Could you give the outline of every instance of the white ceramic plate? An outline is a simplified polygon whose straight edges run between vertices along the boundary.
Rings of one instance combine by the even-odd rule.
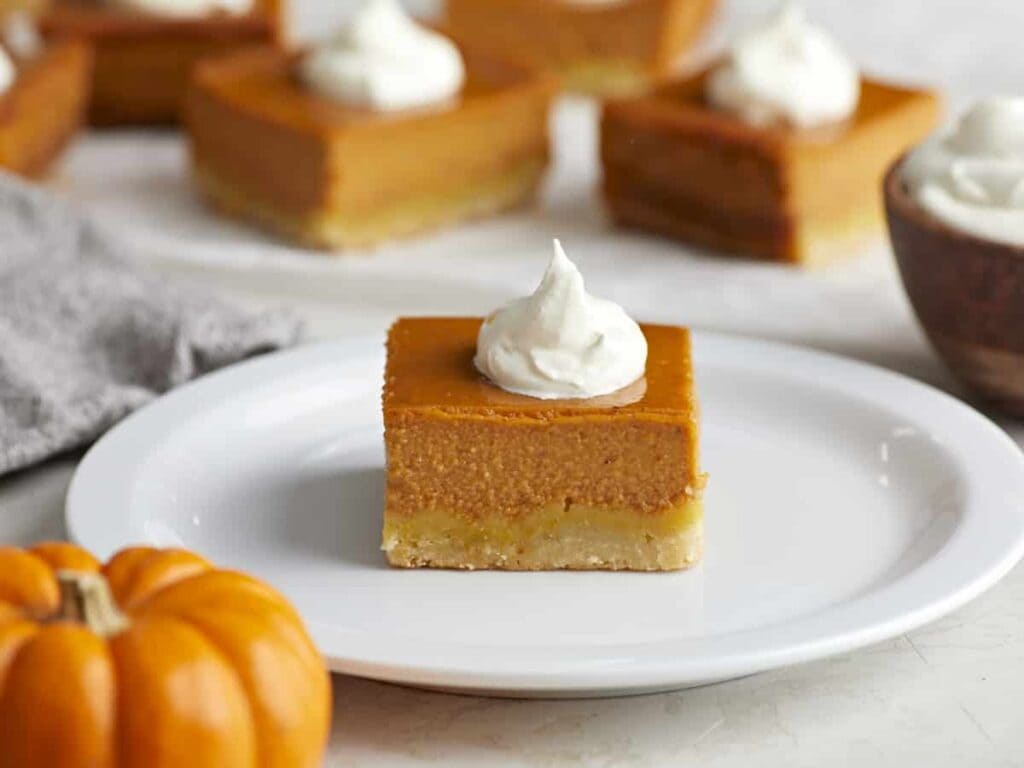
[[[138,412],[103,438],[83,460],[69,491],[66,517],[72,538],[103,556],[136,542],[192,547],[221,564],[249,571],[275,584],[297,604],[333,670],[408,684],[492,693],[561,696],[631,693],[707,683],[846,651],[907,631],[967,602],[1001,578],[1024,552],[1024,460],[1005,433],[959,401],[899,375],[843,359],[781,345],[701,333],[694,342],[704,421],[704,467],[711,475],[707,496],[707,552],[703,567],[683,574],[542,573],[525,574],[390,570],[378,549],[384,478],[379,397],[383,356],[379,338],[310,346],[233,367],[183,388]]]

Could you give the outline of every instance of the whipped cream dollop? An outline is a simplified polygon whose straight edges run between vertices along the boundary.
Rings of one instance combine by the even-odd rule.
[[[235,16],[244,15],[252,11],[254,6],[254,0],[107,0],[111,5],[142,13],[173,18],[192,18],[201,17],[216,13],[222,13]]]
[[[0,48],[0,95],[12,87],[18,76],[18,61],[28,60],[40,54],[45,46],[32,17],[23,11],[14,11],[7,16],[0,31],[0,40],[3,44]]]
[[[711,73],[706,83],[706,97],[713,106],[733,113],[745,121],[755,125],[784,124],[797,128],[810,128],[843,121],[855,113],[860,97],[860,75],[857,67],[838,44],[824,30],[808,23],[801,6],[788,2],[773,16],[738,39],[724,62]]]
[[[4,93],[11,88],[15,81],[17,76],[17,71],[14,61],[4,48],[0,48],[0,94]]]
[[[1024,96],[984,99],[966,113],[949,135],[928,141],[909,155],[902,168],[902,177],[914,200],[935,217],[954,227],[975,235],[1006,244],[1024,246]]]
[[[331,99],[351,105],[386,111],[425,106],[445,102],[458,94],[465,80],[465,67],[459,50],[450,40],[416,23],[395,0],[368,0],[352,20],[334,39],[310,52],[300,64],[301,77],[310,88]]]
[[[618,304],[587,295],[582,277],[556,239],[553,254],[541,283],[533,294],[513,302],[486,318],[479,332],[475,362],[477,369],[499,387],[508,391],[542,399],[564,398],[569,399],[590,398],[614,392],[640,379],[646,371],[647,342],[640,328]]]
[[[23,11],[17,11],[8,15],[3,25],[2,37],[5,48],[17,59],[26,60],[31,59],[41,54],[45,48],[45,44],[36,24],[31,15]]]

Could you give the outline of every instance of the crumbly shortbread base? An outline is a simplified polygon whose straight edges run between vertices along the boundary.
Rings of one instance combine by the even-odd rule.
[[[200,160],[194,161],[194,176],[199,186],[212,202],[224,213],[249,220],[283,236],[311,247],[329,250],[370,247],[385,241],[404,237],[512,208],[532,198],[542,179],[546,164],[542,158],[531,158],[507,168],[488,178],[474,183],[460,183],[443,192],[397,200],[375,211],[352,213],[347,211],[326,209],[298,215],[277,210],[221,176]]]
[[[654,514],[609,506],[552,505],[510,518],[499,514],[475,518],[435,511],[407,514],[386,513],[382,548],[392,566],[411,568],[485,569],[527,571],[552,570],[605,570],[666,571],[686,569],[698,563],[703,551],[703,512],[701,499],[688,499],[673,508]]]
[[[795,228],[792,260],[805,266],[814,267],[826,266],[862,252],[867,247],[882,240],[884,229],[884,215],[880,200],[873,195],[868,199],[863,199],[846,209],[826,218],[805,217]]]
[[[651,85],[653,78],[650,67],[642,62],[617,59],[595,59],[577,61],[563,67],[558,74],[564,88],[577,93],[607,97],[628,96],[642,92]]]

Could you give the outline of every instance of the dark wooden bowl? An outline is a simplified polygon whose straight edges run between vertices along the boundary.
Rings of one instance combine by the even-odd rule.
[[[918,318],[935,349],[958,378],[980,396],[1014,415],[1024,416],[1024,247],[1001,244],[956,230],[932,216],[910,196],[901,178],[902,157],[890,169],[884,181],[884,196],[890,236],[904,286]]]

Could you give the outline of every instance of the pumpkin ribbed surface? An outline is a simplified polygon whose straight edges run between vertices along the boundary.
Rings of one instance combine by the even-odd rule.
[[[188,551],[140,547],[123,550],[103,566],[83,549],[64,543],[47,543],[25,550],[0,546],[0,768],[304,768],[319,765],[326,741],[330,715],[330,684],[323,663],[293,607],[273,589],[244,574],[219,569]]]

